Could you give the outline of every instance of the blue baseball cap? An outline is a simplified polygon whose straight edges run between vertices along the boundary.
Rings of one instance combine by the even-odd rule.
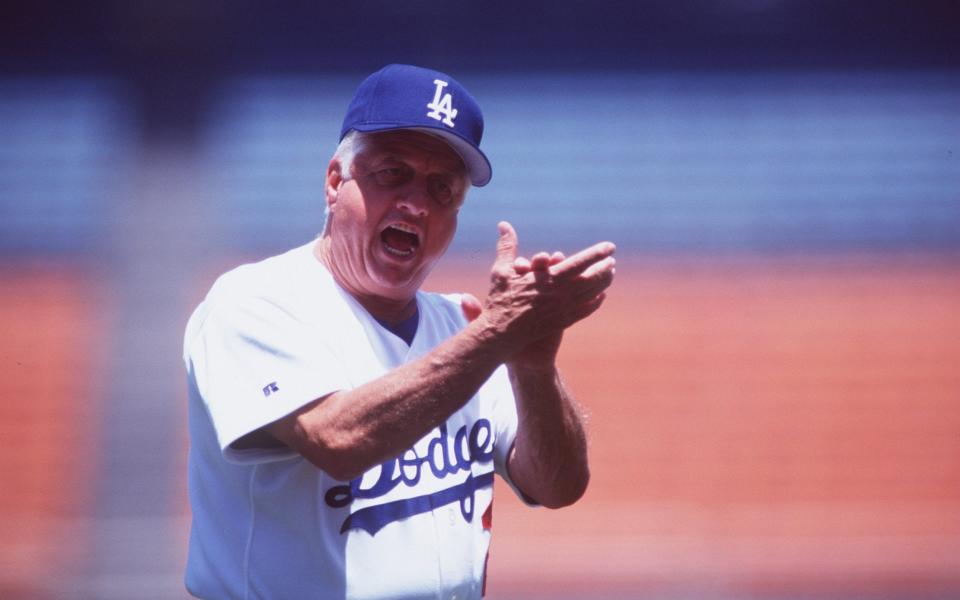
[[[454,149],[464,162],[472,184],[479,187],[487,184],[493,175],[489,160],[479,147],[484,127],[482,112],[476,100],[462,85],[450,76],[438,71],[409,65],[391,64],[370,75],[359,86],[349,106],[342,125],[340,139],[344,138],[349,131],[376,132],[403,129],[422,131],[442,138]]]

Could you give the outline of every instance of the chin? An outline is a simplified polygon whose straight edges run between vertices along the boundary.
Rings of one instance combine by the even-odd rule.
[[[377,282],[388,287],[408,288],[412,286],[418,288],[432,270],[439,257],[428,257],[422,254],[399,258],[383,251],[373,264],[377,267],[378,272],[370,274]]]
[[[373,279],[379,292],[381,297],[399,300],[409,299],[419,289],[427,275],[422,271],[418,270],[406,273],[390,272],[377,274]]]

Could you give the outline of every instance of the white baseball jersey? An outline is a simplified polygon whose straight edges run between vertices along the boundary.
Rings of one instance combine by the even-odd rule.
[[[379,325],[352,297],[342,290],[312,253],[312,243],[261,262],[240,267],[220,277],[187,325],[184,354],[189,377],[189,485],[193,517],[185,582],[190,593],[205,598],[268,599],[480,598],[489,541],[489,524],[494,470],[506,478],[506,458],[516,433],[517,415],[510,384],[502,366],[464,407],[395,459],[373,468],[352,482],[338,481],[287,448],[242,450],[231,447],[232,442],[331,392],[354,388],[426,353],[465,325],[458,297],[418,293],[419,324],[411,346]]]

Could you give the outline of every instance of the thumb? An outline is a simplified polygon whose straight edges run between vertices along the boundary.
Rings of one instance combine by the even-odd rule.
[[[517,255],[518,245],[518,240],[517,235],[512,225],[506,221],[502,221],[498,224],[499,236],[496,248],[496,262],[503,263],[512,264]]]
[[[481,313],[483,309],[481,304],[477,298],[471,294],[465,292],[461,297],[461,307],[465,318],[469,321],[475,320]]]

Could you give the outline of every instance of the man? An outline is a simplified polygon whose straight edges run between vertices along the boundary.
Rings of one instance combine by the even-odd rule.
[[[488,160],[479,148],[484,123],[478,104],[459,83],[445,74],[412,66],[390,64],[361,83],[344,119],[340,144],[327,169],[325,192],[328,215],[324,231],[316,242],[222,275],[190,319],[184,343],[190,398],[190,494],[193,516],[186,581],[189,592],[204,598],[478,598],[482,593],[495,471],[529,503],[558,508],[573,503],[584,493],[589,475],[581,415],[558,376],[555,361],[563,330],[597,310],[614,275],[613,244],[599,243],[568,258],[559,253],[517,257],[517,235],[508,223],[500,224],[489,295],[483,305],[471,296],[443,296],[418,290],[451,241],[469,184],[484,186],[492,176]]]

